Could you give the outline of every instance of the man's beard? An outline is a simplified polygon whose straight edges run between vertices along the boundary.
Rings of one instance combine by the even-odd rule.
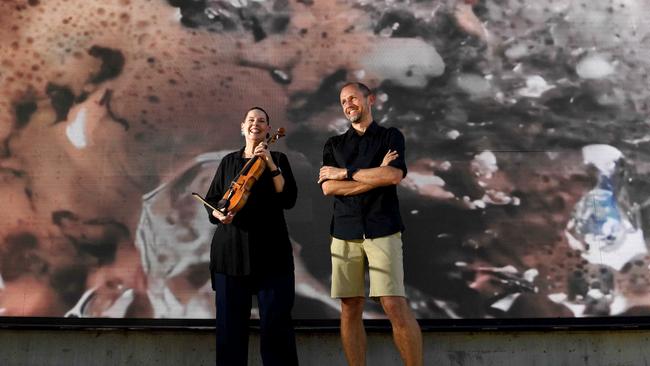
[[[359,123],[362,118],[362,113],[357,113],[357,114],[352,116],[348,115],[346,115],[347,118],[351,123],[356,124],[354,123]]]

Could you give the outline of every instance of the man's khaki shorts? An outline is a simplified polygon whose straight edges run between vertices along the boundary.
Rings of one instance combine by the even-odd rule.
[[[370,297],[393,296],[405,296],[401,232],[387,236],[373,239],[353,240],[344,240],[332,238],[331,248],[332,266],[332,281],[331,294],[332,298],[365,297],[365,257],[368,261],[370,284]]]

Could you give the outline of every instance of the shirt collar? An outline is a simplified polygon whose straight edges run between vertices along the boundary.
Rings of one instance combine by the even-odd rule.
[[[236,156],[237,159],[243,159],[241,160],[245,159],[244,156],[245,146],[241,148],[238,152]]]
[[[366,136],[366,135],[370,136],[375,134],[379,129],[379,127],[377,123],[373,120],[368,127],[365,132],[362,136]],[[360,137],[352,125],[351,124],[347,132],[348,137],[352,136],[356,136]]]

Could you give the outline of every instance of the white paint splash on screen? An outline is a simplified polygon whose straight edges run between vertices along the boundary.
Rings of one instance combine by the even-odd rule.
[[[70,142],[78,149],[84,149],[87,145],[87,139],[85,130],[87,121],[86,116],[87,112],[85,107],[81,107],[77,113],[74,120],[66,126],[66,135]]]
[[[514,293],[506,296],[497,301],[491,305],[491,307],[506,312],[511,308],[515,300],[520,296],[521,296],[521,293]]]
[[[491,85],[489,81],[486,77],[480,75],[467,73],[464,73],[457,76],[455,80],[457,87],[469,95],[478,98],[487,97],[492,95]]]
[[[177,23],[179,23],[181,20],[183,16],[182,15],[180,7],[178,8],[176,8],[175,11],[172,16],[172,20]]]
[[[440,199],[450,199],[454,197],[454,194],[448,191],[443,188],[447,183],[441,178],[433,174],[426,174],[415,171],[411,171],[403,181],[402,179],[401,185],[407,188],[429,197],[432,197]]]
[[[576,72],[582,79],[602,79],[614,73],[615,69],[613,65],[608,61],[606,57],[600,54],[593,54],[587,56],[580,60],[576,66]]]
[[[498,171],[497,159],[494,153],[490,151],[484,151],[474,156],[474,160],[472,162],[472,166],[477,169],[477,174],[484,177],[488,178],[488,179],[492,177],[492,174]]]
[[[617,295],[615,295],[612,302],[610,306],[610,315],[617,315],[621,314],[627,310],[631,307],[632,307],[630,303],[626,298],[625,296]]]
[[[429,78],[442,75],[445,69],[445,65],[442,58],[433,46],[420,39],[414,38],[382,38],[365,58],[362,62],[366,70],[373,74],[378,76],[383,79],[392,81],[399,85],[407,87],[425,87]]]
[[[568,300],[568,295],[565,293],[554,293],[547,296],[554,303],[563,305],[569,309],[573,313],[575,317],[583,317],[586,307],[586,305],[580,303],[576,303]]]
[[[412,182],[416,186],[420,187],[428,185],[432,185],[442,187],[444,187],[446,183],[443,179],[437,176],[430,174],[424,174],[417,172],[409,173],[408,177]]]
[[[537,269],[533,268],[526,270],[523,275],[524,279],[532,283],[534,282],[535,278],[539,275],[539,271]]]
[[[545,79],[538,75],[534,75],[526,77],[526,86],[518,90],[518,94],[524,97],[534,98],[538,98],[542,96],[545,92],[554,88],[556,86],[547,83]]]
[[[455,140],[461,135],[459,131],[454,129],[447,132],[446,135],[447,137],[453,140]]]
[[[350,124],[348,120],[344,118],[336,118],[332,123],[328,124],[328,130],[334,133],[338,134],[342,134],[346,132],[349,128]]]
[[[582,151],[584,164],[588,165],[590,164],[596,167],[601,173],[609,175],[614,171],[617,161],[623,157],[622,152],[616,148],[610,145],[600,144],[593,144],[582,147]]]

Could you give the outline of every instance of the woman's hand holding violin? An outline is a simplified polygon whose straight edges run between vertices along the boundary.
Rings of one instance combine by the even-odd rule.
[[[230,224],[234,218],[235,214],[231,212],[229,212],[225,215],[219,211],[217,210],[213,210],[212,213],[213,216],[218,219],[221,223],[226,224]]]
[[[270,152],[268,148],[268,144],[265,142],[261,142],[256,146],[254,150],[254,154],[255,156],[259,156],[266,164],[269,170],[273,170],[277,169],[277,167],[273,161]]]

